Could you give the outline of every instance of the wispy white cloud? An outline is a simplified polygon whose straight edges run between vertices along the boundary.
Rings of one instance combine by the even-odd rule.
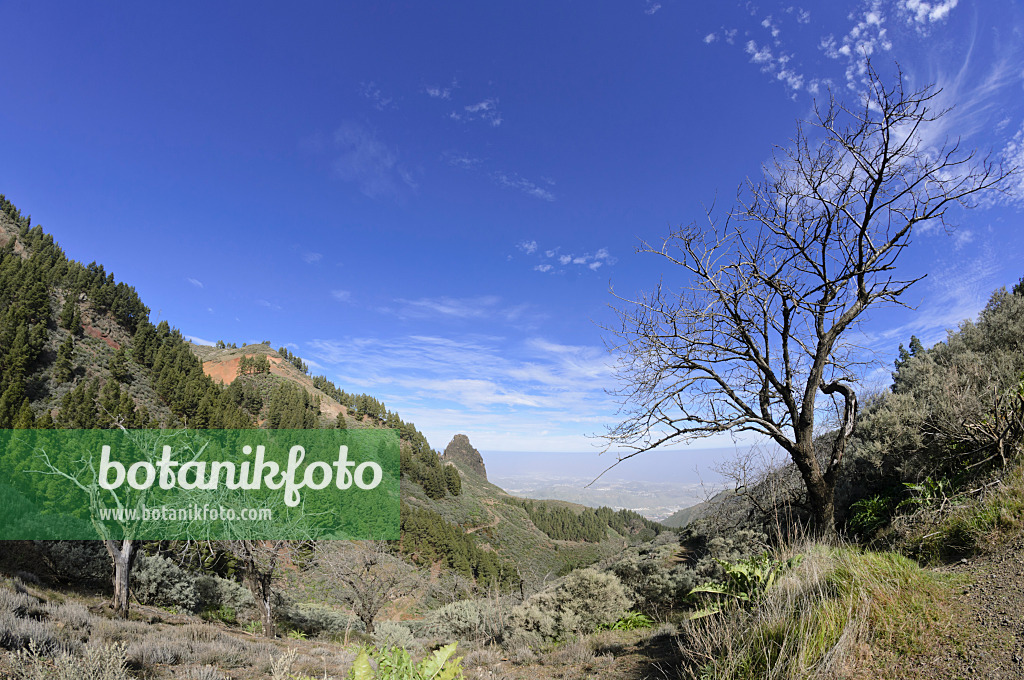
[[[555,201],[555,195],[550,190],[540,186],[532,181],[522,177],[514,173],[509,173],[497,171],[491,174],[492,179],[498,184],[505,187],[517,189],[527,194],[536,198],[551,202]]]
[[[556,197],[552,189],[555,185],[555,181],[549,177],[545,177],[538,183],[514,173],[501,170],[494,170],[486,173],[488,177],[496,184],[503,187],[519,190],[532,197],[551,202],[555,201]],[[485,161],[467,154],[454,152],[445,152],[442,156],[450,166],[474,172],[485,172]]]
[[[279,305],[263,299],[256,300],[256,304],[262,307],[275,311],[279,311],[283,308]]]
[[[447,86],[437,85],[426,85],[423,90],[430,98],[444,100],[450,100],[455,90],[459,89],[459,81],[454,77]]]
[[[335,300],[339,302],[351,302],[351,292],[347,290],[338,289],[330,290],[331,297]]]
[[[944,21],[949,15],[951,11],[957,7],[959,0],[943,0],[936,2],[931,2],[923,0],[899,0],[898,7],[909,23],[913,23],[923,28],[933,23]]]
[[[795,15],[795,18],[798,24],[809,24],[811,20],[811,15],[810,11],[794,6],[788,6],[785,11],[788,14]]]
[[[185,339],[194,344],[208,346],[215,346],[216,343],[193,335],[184,335]]]
[[[928,278],[910,290],[904,297],[905,302],[916,305],[916,309],[906,314],[909,321],[877,334],[878,344],[889,350],[893,342],[906,340],[912,335],[916,335],[928,346],[944,338],[946,331],[957,328],[961,321],[975,318],[984,307],[996,285],[996,275],[1002,270],[990,248],[984,247],[980,254],[965,261],[960,258],[955,266],[944,266],[939,262]]]
[[[705,44],[710,44],[718,40],[718,35],[714,32],[706,34],[703,40]]]
[[[198,288],[204,288],[204,284],[200,280],[190,277],[185,280],[192,285]]]
[[[518,244],[517,247],[519,250],[527,254],[533,254],[537,249],[537,243],[534,239],[530,241],[524,241]]]
[[[495,98],[488,98],[468,105],[463,106],[461,110],[455,110],[450,113],[449,117],[455,120],[464,121],[482,121],[494,127],[500,126],[504,120],[498,108],[499,99]]]
[[[821,40],[820,48],[828,58],[846,62],[846,80],[848,87],[855,88],[864,81],[867,71],[866,60],[881,53],[890,51],[893,45],[887,31],[883,0],[867,0],[857,12],[851,13],[851,17],[855,22],[847,34],[838,40],[830,34]]]
[[[441,156],[449,165],[466,170],[473,170],[479,168],[483,163],[482,159],[477,158],[467,154],[448,151]]]
[[[334,164],[335,171],[339,178],[345,181],[355,183],[363,194],[371,198],[391,197],[401,198],[406,190],[414,190],[418,187],[411,173],[400,161],[398,153],[379,140],[373,132],[354,122],[345,122],[334,133],[334,142],[339,155]]]
[[[434,87],[428,86],[425,90],[428,95],[433,98],[447,99],[451,99],[451,88],[446,88]]]
[[[322,259],[323,255],[321,253],[313,252],[304,252],[302,255],[302,260],[308,264],[313,264],[318,262]]]
[[[490,412],[496,419],[495,428],[503,427],[501,420],[521,408],[546,410],[555,419],[566,418],[568,422],[611,412],[611,402],[602,389],[613,372],[608,357],[601,348],[555,344],[538,337],[510,344],[502,338],[486,336],[453,338],[414,335],[394,338],[348,338],[340,340],[315,340],[309,343],[316,359],[345,371],[344,382],[376,386],[389,385],[407,392],[406,401],[436,407],[445,402],[455,403],[468,414]]]
[[[644,13],[648,15],[652,15],[659,11],[662,7],[661,4],[652,0],[645,0],[645,6]]]
[[[544,317],[533,310],[527,304],[508,305],[500,297],[492,295],[476,296],[459,298],[444,296],[413,299],[396,298],[391,305],[378,309],[382,313],[389,314],[402,319],[429,319],[474,320],[486,319],[515,325],[530,327]]]
[[[1007,168],[1017,168],[1018,172],[1011,180],[1007,188],[1008,194],[1012,201],[1024,203],[1024,122],[1022,122],[1021,127],[1018,131],[1006,144],[1001,153],[1002,160]]]
[[[393,98],[385,95],[373,81],[366,83],[362,83],[360,87],[361,92],[364,97],[369,100],[378,111],[382,111],[397,108]]]
[[[461,319],[478,318],[489,316],[500,299],[495,296],[480,296],[469,298],[453,298],[449,297],[423,298],[414,300],[402,299],[396,299],[397,309],[393,310],[398,316],[409,317],[449,317]]]
[[[606,265],[611,265],[617,263],[617,258],[612,256],[607,248],[600,248],[595,253],[585,252],[581,254],[561,253],[561,246],[540,251],[535,241],[531,241],[525,244],[520,244],[516,247],[522,252],[528,255],[537,253],[542,262],[534,266],[532,270],[544,273],[565,273],[567,267],[576,266],[594,271]],[[555,266],[554,262],[561,266]]]
[[[790,65],[794,55],[781,52],[776,55],[768,44],[759,45],[755,40],[751,39],[745,44],[745,50],[750,56],[750,62],[759,65],[762,71],[772,75],[792,91],[801,90],[805,83],[805,77]]]
[[[961,228],[956,231],[954,235],[954,250],[958,251],[974,241],[975,234],[971,229]]]

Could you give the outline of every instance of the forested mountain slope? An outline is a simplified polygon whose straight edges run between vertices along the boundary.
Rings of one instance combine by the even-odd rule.
[[[0,196],[0,428],[133,428],[156,427],[223,428],[394,428],[400,433],[403,500],[401,547],[409,560],[453,571],[483,587],[517,588],[521,579],[531,583],[596,560],[660,530],[656,525],[605,510],[600,517],[578,505],[547,503],[528,508],[463,465],[444,463],[420,431],[372,395],[348,393],[323,376],[311,376],[306,362],[283,347],[273,350],[269,342],[239,347],[222,341],[211,347],[190,343],[165,320],[154,326],[136,291],[95,262],[85,266],[68,258],[50,235]]]

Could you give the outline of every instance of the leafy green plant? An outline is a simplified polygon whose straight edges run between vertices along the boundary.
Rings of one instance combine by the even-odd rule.
[[[946,499],[949,491],[953,488],[953,484],[946,478],[936,480],[928,476],[924,481],[917,483],[904,483],[904,487],[914,495],[899,504],[898,509],[915,505],[929,507],[940,501]]]
[[[461,680],[463,676],[460,657],[453,658],[458,643],[452,643],[437,650],[418,664],[414,664],[408,652],[399,646],[369,651],[364,648],[355,659],[349,674],[349,680]],[[370,662],[371,655],[377,661],[378,669],[375,674]]]
[[[262,633],[262,623],[259,621],[252,621],[245,626],[245,630],[249,633],[254,635]]]
[[[225,623],[232,624],[237,623],[237,613],[234,608],[223,605],[219,607],[204,609],[199,616],[207,621],[221,621]]]
[[[636,611],[628,611],[620,618],[615,622],[611,624],[605,624],[598,626],[598,630],[623,630],[625,631],[652,628],[654,621],[651,617]]]
[[[853,503],[850,507],[851,513],[848,526],[854,533],[862,535],[870,535],[890,521],[894,510],[895,502],[892,496],[887,494],[877,494]]]
[[[773,585],[780,574],[798,565],[802,559],[803,555],[796,555],[784,561],[772,558],[766,553],[733,563],[722,560],[717,560],[724,570],[726,579],[723,583],[711,582],[692,589],[687,597],[697,600],[696,596],[707,594],[729,598],[746,607],[752,606],[761,595]],[[716,614],[722,611],[721,599],[694,613],[690,618],[700,618]]]
[[[307,634],[300,630],[295,629],[288,631],[287,635],[289,639],[298,640],[304,640],[307,638]]]

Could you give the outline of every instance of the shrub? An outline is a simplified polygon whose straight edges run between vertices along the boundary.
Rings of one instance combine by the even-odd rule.
[[[223,675],[213,666],[208,665],[206,666],[189,668],[185,673],[183,677],[187,680],[228,680],[227,676]]]
[[[380,648],[397,647],[405,649],[410,649],[416,646],[416,641],[410,629],[401,623],[389,621],[382,621],[377,624],[372,635],[375,645]]]
[[[653,619],[637,611],[628,611],[613,624],[603,624],[598,628],[610,630],[634,630],[647,629],[652,627],[654,623]]]
[[[86,647],[80,658],[63,652],[51,659],[45,660],[41,658],[42,652],[34,645],[29,650],[20,652],[13,659],[14,676],[20,680],[132,680],[127,671],[125,650],[123,645],[111,645]]]
[[[237,614],[252,609],[254,605],[251,594],[244,586],[233,580],[210,575],[199,575],[194,578],[194,586],[201,605],[204,611],[216,611],[224,608],[232,610]]]
[[[32,596],[0,587],[0,648],[15,651],[29,649],[31,645],[35,653],[47,655],[76,652],[85,636],[81,634],[73,635],[77,628],[88,625],[87,615],[83,621],[81,609],[69,606],[67,610],[69,622],[51,620],[55,614],[63,613],[62,605],[44,604]]]
[[[284,627],[300,631],[308,635],[344,633],[346,631],[357,631],[361,632],[365,630],[364,624],[352,615],[327,606],[311,603],[302,603],[281,607],[278,611],[278,619]]]
[[[184,662],[189,662],[194,660],[191,650],[191,646],[186,642],[178,640],[169,641],[165,640],[154,640],[151,636],[127,646],[127,657],[135,666],[150,667],[157,665],[173,665]]]
[[[463,678],[461,663],[461,657],[453,658],[458,643],[452,643],[435,651],[418,664],[413,664],[410,655],[405,649],[393,647],[371,651],[373,658],[377,661],[378,669],[376,675],[370,663],[370,654],[364,648],[354,661],[349,675],[356,680],[389,679],[416,680],[454,680]]]
[[[629,590],[637,606],[645,613],[658,616],[667,611],[681,606],[687,593],[697,584],[698,578],[691,568],[683,564],[667,564],[661,551],[644,554],[631,554],[611,565],[610,569]],[[674,552],[674,547],[670,546],[668,552]]]
[[[427,617],[426,630],[432,635],[460,640],[490,641],[502,638],[508,624],[509,608],[499,601],[487,600],[466,600],[452,603],[430,613]]]
[[[512,612],[512,624],[514,628],[536,633],[546,640],[560,640],[572,634],[591,633],[600,625],[614,623],[631,603],[623,585],[615,575],[588,568],[573,572],[555,587],[534,595]]]
[[[193,576],[170,560],[161,556],[140,555],[132,573],[132,590],[142,604],[177,607],[190,612],[199,610],[200,599]]]
[[[101,541],[35,541],[34,545],[39,552],[40,558],[52,575],[59,581],[66,583],[89,583],[106,582],[111,576],[111,560]]]

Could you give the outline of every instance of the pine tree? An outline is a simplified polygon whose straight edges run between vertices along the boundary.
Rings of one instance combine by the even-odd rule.
[[[17,417],[22,405],[26,400],[24,383],[19,379],[10,382],[0,397],[0,429],[8,429],[12,427]]]
[[[123,347],[118,349],[113,357],[109,360],[107,368],[112,378],[116,381],[122,383],[126,383],[130,378],[127,365],[127,355]]]
[[[461,493],[461,478],[457,469],[454,465],[446,465],[444,469],[447,490],[451,495],[456,496]]]
[[[32,429],[35,424],[35,420],[34,415],[27,398],[25,398],[17,415],[14,420],[13,429]]]
[[[78,310],[77,305],[71,295],[69,295],[66,300],[59,317],[59,326],[66,330],[72,330],[75,314]]]
[[[69,334],[59,347],[54,368],[54,379],[59,383],[64,383],[70,381],[73,375],[73,367],[74,343],[73,336]]]

